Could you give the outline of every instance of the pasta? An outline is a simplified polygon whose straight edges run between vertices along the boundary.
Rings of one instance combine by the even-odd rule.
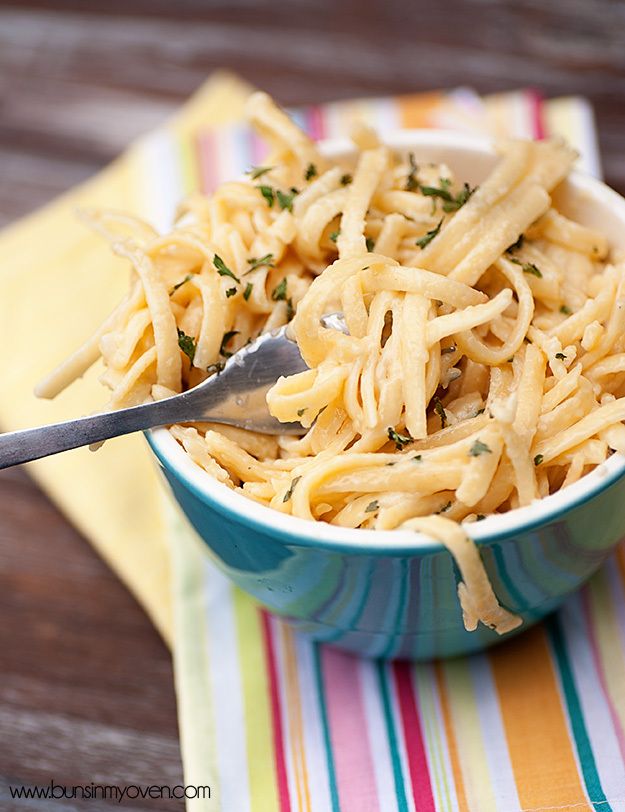
[[[350,528],[420,530],[442,541],[458,561],[463,580],[457,589],[468,629],[483,621],[503,634],[521,621],[498,604],[475,548],[459,525],[531,503],[579,479],[616,450],[625,452],[625,264],[610,252],[605,236],[570,220],[552,206],[550,192],[567,176],[576,155],[562,141],[508,141],[498,144],[499,164],[478,188],[472,189],[444,165],[418,164],[414,155],[396,155],[364,127],[354,133],[357,159],[328,160],[265,94],[256,93],[247,105],[250,122],[271,144],[267,165],[251,169],[246,178],[224,184],[208,199],[197,194],[184,202],[172,232],[161,235],[137,218],[118,212],[88,211],[83,216],[133,268],[129,294],[90,341],[39,386],[38,395],[51,398],[102,357],[112,409],[165,397],[200,383],[251,338],[288,323],[309,370],[277,381],[268,396],[269,410],[281,421],[300,421],[307,431],[303,437],[266,437],[230,427],[202,424],[171,427],[171,432],[197,465],[231,488],[282,513]],[[346,331],[322,325],[322,316],[341,311]]]

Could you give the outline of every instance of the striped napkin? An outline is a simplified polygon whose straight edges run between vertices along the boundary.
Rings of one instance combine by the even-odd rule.
[[[135,592],[173,649],[186,783],[211,786],[211,799],[188,801],[190,810],[286,812],[488,811],[625,810],[625,552],[622,548],[583,591],[544,624],[483,655],[426,665],[361,660],[302,638],[229,583],[209,561],[200,542],[158,485],[141,437],[112,441],[95,455],[83,449],[31,465],[35,477]],[[126,278],[98,241],[73,223],[76,205],[104,205],[131,209],[163,228],[169,225],[177,201],[195,188],[207,191],[262,159],[262,144],[237,122],[248,89],[233,77],[217,76],[171,122],[139,141],[104,173],[0,236],[0,364],[11,399],[0,393],[0,425],[8,430],[90,411],[103,401],[95,374],[89,374],[54,403],[35,403],[29,395],[33,382],[92,330],[125,288]],[[519,92],[482,98],[466,88],[452,92],[338,103],[294,112],[299,122],[316,138],[345,134],[354,118],[363,118],[384,132],[403,127],[440,127],[498,135],[539,136],[560,132],[580,150],[580,166],[598,176],[600,171],[592,113],[585,101],[574,97],[544,103],[535,93]],[[26,330],[36,351],[25,365],[13,359],[14,337]]]

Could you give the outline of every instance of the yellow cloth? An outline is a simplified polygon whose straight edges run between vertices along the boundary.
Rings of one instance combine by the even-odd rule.
[[[0,236],[0,367],[3,384],[0,394],[0,425],[5,432],[71,418],[98,410],[106,398],[95,369],[53,401],[38,401],[32,393],[36,383],[90,335],[127,290],[127,272],[120,260],[117,268],[107,245],[76,219],[76,208],[94,206],[121,208],[142,214],[146,190],[135,181],[142,160],[141,139],[107,169],[46,207],[5,230]],[[95,453],[83,448],[29,464],[27,469],[75,526],[87,537],[143,605],[166,641],[171,644],[172,630],[169,562],[156,469],[140,434],[111,441]],[[220,73],[207,82],[166,126],[178,131],[194,130],[201,116],[204,126],[218,126],[240,117],[249,88],[237,78]]]

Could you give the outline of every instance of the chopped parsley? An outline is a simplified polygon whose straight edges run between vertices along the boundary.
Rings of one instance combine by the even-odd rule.
[[[387,435],[389,440],[393,441],[397,450],[401,450],[409,443],[413,442],[413,439],[407,430],[405,434],[398,433],[393,427],[388,427],[387,431]]]
[[[469,456],[476,457],[482,454],[487,453],[492,453],[490,448],[484,443],[477,438],[469,450]]]
[[[418,462],[422,461],[422,455],[420,454],[416,454],[412,459],[413,462]]]
[[[265,167],[262,166],[258,167],[252,167],[246,172],[252,180],[256,180],[276,167],[271,166]]]
[[[471,188],[468,183],[465,182],[462,189],[458,192],[452,201],[443,203],[443,211],[448,212],[456,211],[464,205],[476,191],[477,187]]]
[[[181,287],[193,278],[193,274],[187,274],[181,281],[174,285],[170,291],[170,297],[174,293]]]
[[[186,335],[181,329],[177,328],[178,338],[178,344],[183,353],[188,357],[191,363],[193,362],[196,349],[196,342],[194,337]]]
[[[433,209],[434,211],[436,198],[442,200],[442,207],[444,212],[448,213],[456,211],[464,205],[470,198],[476,190],[477,187],[471,188],[468,183],[464,183],[462,189],[454,196],[450,191],[451,181],[447,178],[439,178],[439,187],[419,185],[419,188],[422,194],[433,198]]]
[[[247,283],[247,285],[243,294],[244,301],[248,301],[252,292],[253,288],[253,283]]]
[[[274,189],[270,186],[264,185],[260,185],[257,187],[266,201],[269,208],[272,208],[274,203],[275,197]]]
[[[522,268],[523,272],[533,275],[539,278],[543,278],[543,275],[539,268],[532,262],[523,262],[515,258],[511,258],[511,262],[518,265]]]
[[[316,167],[314,163],[309,163],[306,169],[304,176],[305,180],[308,181],[317,176],[318,172]]]
[[[290,296],[287,300],[287,314],[286,312],[287,321],[291,321],[295,314],[295,309],[291,298]]]
[[[534,465],[537,466],[541,465],[543,463],[544,457],[542,454],[537,454],[533,459]]]
[[[294,489],[297,484],[301,478],[301,476],[297,476],[292,480],[289,488],[286,492],[283,498],[283,503],[285,503],[291,499]]]
[[[229,277],[233,279],[239,284],[240,280],[226,265],[223,260],[219,255],[215,254],[213,259],[213,263],[217,271],[220,276],[225,276]]]
[[[287,279],[285,276],[278,285],[273,289],[271,296],[272,300],[277,301],[286,301],[287,297]]]
[[[368,253],[374,252],[373,251],[375,246],[375,242],[371,237],[367,237],[365,241],[366,243],[366,249]]]
[[[249,270],[246,271],[244,275],[246,275],[256,269],[265,266],[269,268],[275,267],[273,253],[269,253],[259,258],[252,257],[247,260],[250,266]]]
[[[414,153],[410,152],[408,157],[409,161],[410,170],[407,176],[405,187],[406,191],[415,191],[419,188],[419,184],[417,176],[418,166],[415,160]]]
[[[428,231],[420,238],[416,240],[416,245],[423,249],[439,234],[444,218],[442,218],[439,222],[436,227]]]
[[[302,408],[297,410],[297,415],[298,417],[302,417],[307,410],[307,407]]]
[[[485,519],[487,517],[483,514],[477,514],[476,517],[476,521],[481,521]]]
[[[285,210],[292,211],[293,207],[293,200],[294,196],[298,194],[298,190],[292,187],[289,193],[285,193],[280,190],[276,190],[276,196],[278,204],[281,210]]]
[[[226,347],[233,337],[239,334],[239,331],[235,330],[231,330],[224,333],[221,343],[220,348],[220,353],[223,357],[228,358],[234,354],[226,349]]]
[[[233,287],[226,290],[226,298],[230,298],[230,297],[235,295],[236,294],[238,289],[235,287]]]
[[[562,305],[559,310],[560,313],[564,315],[568,316],[572,315],[572,310],[566,305]]]
[[[210,374],[214,373],[218,375],[222,372],[225,366],[225,362],[217,362],[208,366],[206,371]]]
[[[340,230],[337,230],[330,233],[329,236],[330,241],[336,243],[340,234]]]
[[[436,513],[439,514],[447,512],[451,507],[453,502],[449,501],[443,505]]]
[[[340,181],[341,185],[345,186],[351,184],[353,180],[353,176],[351,174],[347,173],[341,176]]]
[[[447,424],[447,416],[444,408],[442,403],[439,398],[435,397],[434,400],[434,409],[435,413],[439,416],[441,424],[441,429],[445,428]]]
[[[365,513],[376,512],[379,508],[379,504],[378,500],[374,500],[369,503],[365,509]]]
[[[563,353],[561,352],[559,352],[555,354],[555,358],[562,361],[566,360],[567,356]]]

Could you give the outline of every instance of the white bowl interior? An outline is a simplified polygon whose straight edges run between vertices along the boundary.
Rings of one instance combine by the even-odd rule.
[[[441,546],[413,532],[391,531],[376,531],[335,527],[322,522],[313,522],[283,514],[253,501],[213,479],[193,462],[166,428],[151,431],[153,443],[164,459],[199,491],[226,508],[271,530],[279,529],[304,541],[345,544],[386,550],[416,546]],[[388,145],[400,152],[413,151],[417,162],[448,163],[456,177],[473,185],[481,183],[498,160],[490,142],[479,137],[445,131],[427,130],[401,131],[385,140]],[[625,470],[625,458],[615,453],[604,463],[574,484],[528,506],[488,517],[479,523],[470,523],[464,526],[474,540],[486,540],[496,536],[514,534],[554,517],[578,503],[585,501],[609,481],[618,478]],[[607,236],[612,247],[625,250],[625,199],[596,179],[575,171],[554,193],[554,200],[563,213],[583,224],[600,230]],[[321,143],[322,152],[332,157],[349,157],[353,149],[348,141],[338,139]]]

